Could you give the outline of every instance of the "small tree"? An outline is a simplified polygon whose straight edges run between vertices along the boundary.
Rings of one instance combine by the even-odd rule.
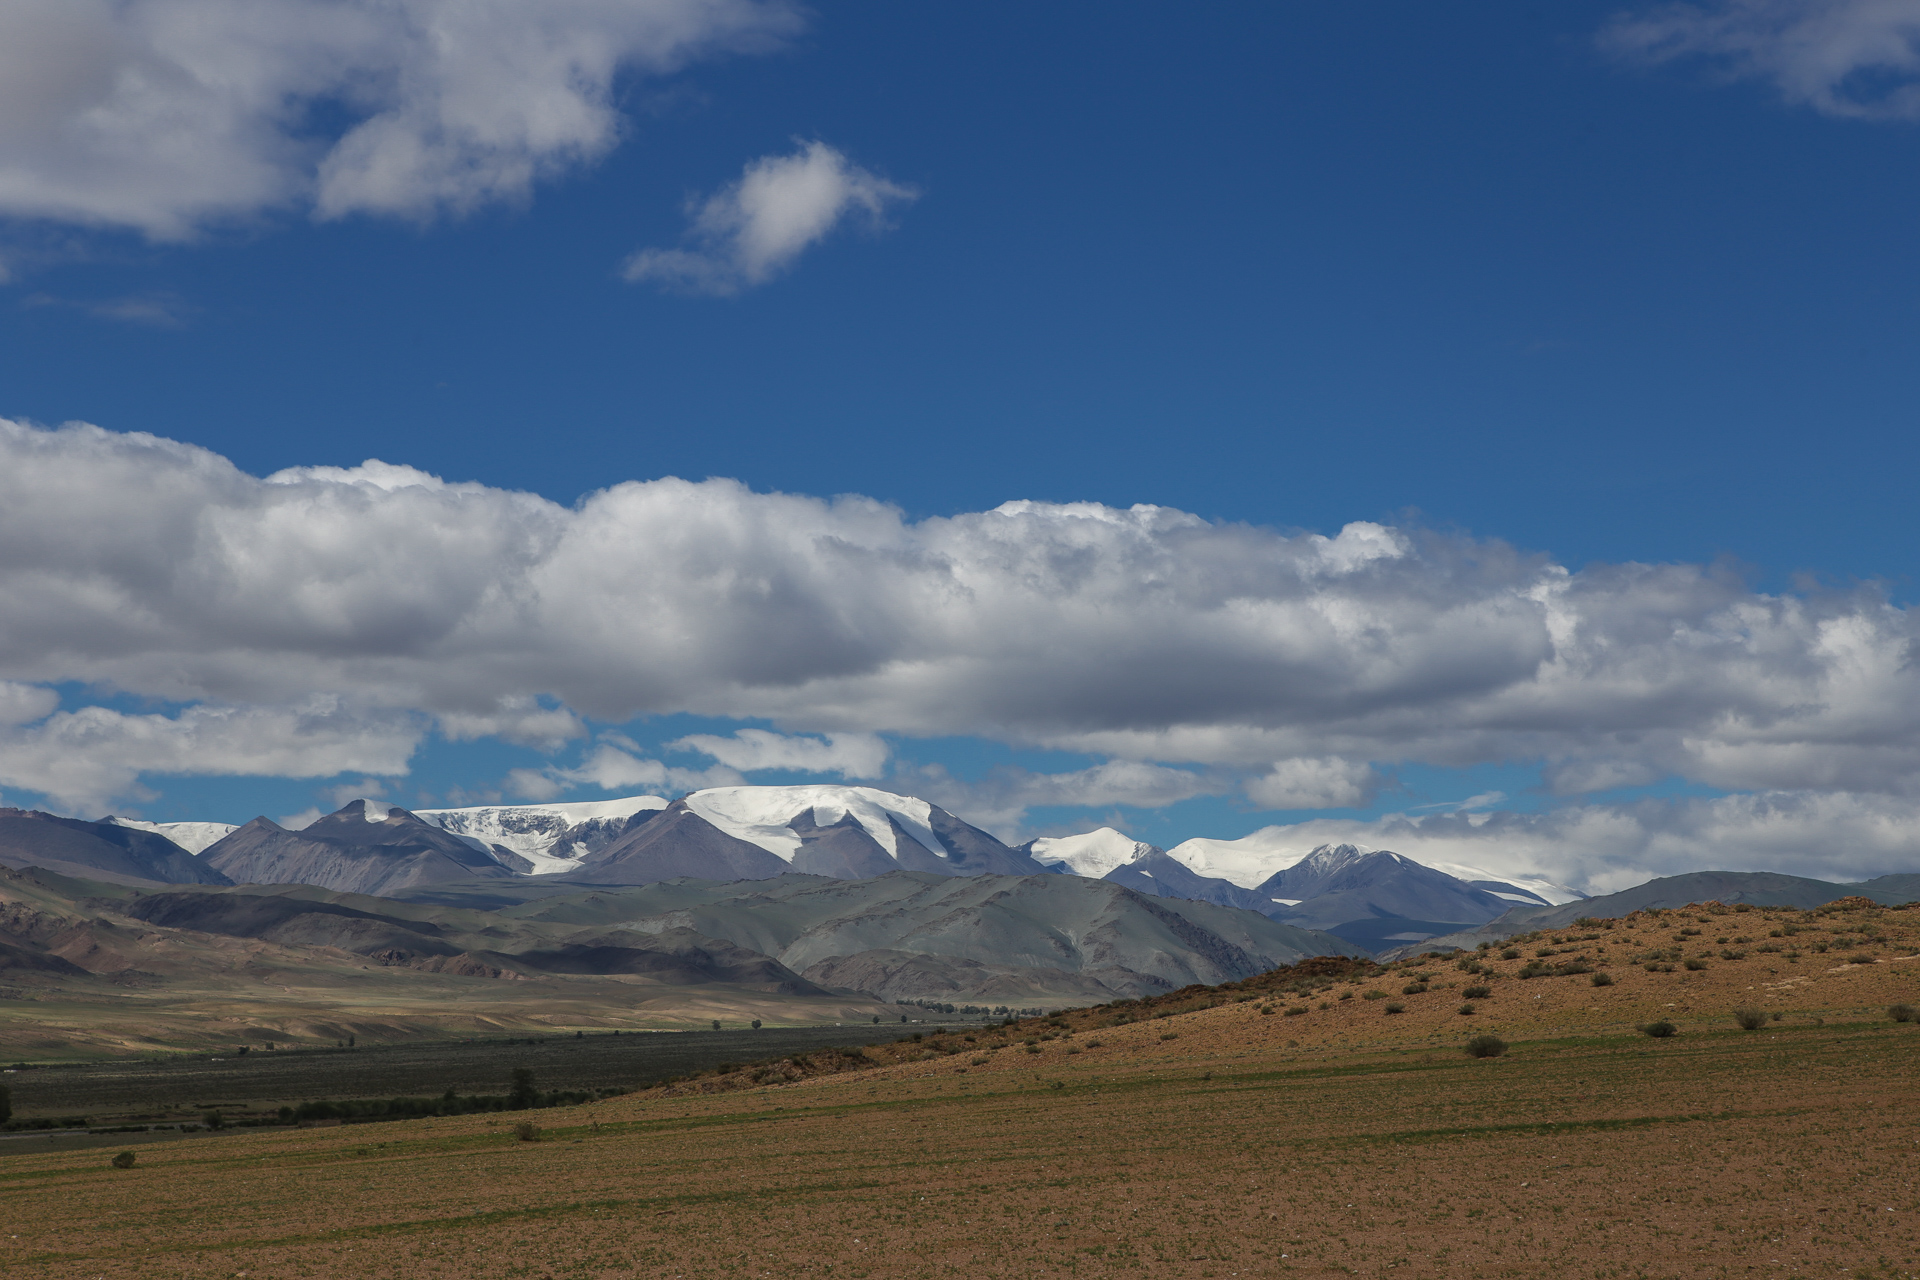
[[[539,1093],[535,1085],[533,1073],[529,1068],[516,1068],[511,1071],[511,1085],[508,1097],[508,1104],[511,1109],[525,1109],[537,1106],[539,1101]]]
[[[752,1029],[760,1029],[762,1025],[762,1021],[759,1019],[754,1019],[751,1023]]]
[[[0,1084],[0,1123],[4,1123],[10,1120],[12,1116],[11,1097],[10,1088]]]
[[[203,1123],[209,1130],[218,1130],[225,1127],[224,1115],[219,1110],[209,1110],[203,1114]]]
[[[711,1029],[716,1032],[721,1030],[721,1021],[716,1019],[711,1022]]]

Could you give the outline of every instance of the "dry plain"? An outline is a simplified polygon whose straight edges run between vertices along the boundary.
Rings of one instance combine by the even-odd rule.
[[[511,1119],[468,1118],[214,1136],[140,1148],[135,1168],[109,1168],[106,1151],[0,1157],[9,1221],[5,1269],[15,1276],[467,1277],[786,1276],[1909,1276],[1920,1272],[1919,1024],[1891,1020],[1888,1007],[1920,1000],[1920,911],[1857,906],[1835,910],[1654,913],[1516,943],[1516,956],[1412,961],[1377,972],[1301,969],[988,1031],[959,1032],[869,1049],[866,1066],[826,1056],[696,1079],[583,1107],[536,1112],[540,1141],[516,1141]],[[1505,1057],[1471,1059],[1459,1046],[1480,1030],[1510,1041]],[[1745,1006],[1780,1015],[1749,1032],[1729,1015]],[[1655,1040],[1634,1029],[1664,1016],[1679,1034]],[[1460,1013],[1467,986],[1490,990]]]

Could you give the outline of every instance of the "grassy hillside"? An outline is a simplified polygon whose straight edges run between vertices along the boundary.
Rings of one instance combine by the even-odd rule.
[[[133,1169],[109,1168],[106,1151],[0,1157],[16,1227],[9,1267],[16,1276],[911,1276],[990,1275],[1533,1276],[1910,1275],[1920,1268],[1920,1197],[1910,1175],[1916,1135],[1903,1103],[1920,1083],[1920,1023],[1892,1021],[1889,1005],[1920,1002],[1920,911],[1843,905],[1823,912],[1698,910],[1644,914],[1579,934],[1536,937],[1475,973],[1430,960],[1380,969],[1337,961],[1006,1028],[891,1043],[842,1068],[789,1059],[574,1108],[529,1113],[542,1132],[519,1141],[511,1115],[218,1136],[141,1148]],[[1471,1058],[1460,1047],[1481,1030],[1510,1042],[1503,1057]],[[1743,1031],[1732,1015],[1748,1005],[1782,1017]],[[1465,985],[1490,987],[1471,1016],[1458,1013]],[[1658,1040],[1634,1029],[1665,1017],[1678,1033]],[[1576,970],[1522,978],[1526,964]]]

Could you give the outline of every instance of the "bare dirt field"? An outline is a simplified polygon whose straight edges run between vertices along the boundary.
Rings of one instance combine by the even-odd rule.
[[[963,1031],[868,1051],[872,1066],[810,1073],[805,1063],[693,1080],[583,1107],[530,1113],[540,1140],[516,1141],[509,1115],[222,1136],[139,1149],[135,1168],[109,1168],[106,1151],[0,1156],[9,1219],[7,1271],[25,1277],[381,1277],[1038,1276],[1042,1275],[1552,1277],[1912,1276],[1920,1272],[1920,1023],[1893,1021],[1888,1005],[1920,1002],[1920,909],[1664,914],[1615,923],[1603,939],[1528,939],[1514,959],[1424,960],[1373,973],[1288,973],[992,1031]],[[1460,1051],[1468,1035],[1491,1029],[1512,1043],[1507,1055],[1476,1060]],[[1749,1006],[1783,1017],[1742,1031],[1730,1012]],[[1678,1034],[1656,1040],[1634,1026],[1670,1017]],[[1683,962],[1711,945],[1715,958],[1690,971]],[[1468,985],[1492,990],[1458,1013]],[[1779,929],[1779,953],[1756,950]]]

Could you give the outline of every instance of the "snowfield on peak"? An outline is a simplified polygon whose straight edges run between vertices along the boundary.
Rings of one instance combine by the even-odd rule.
[[[103,822],[154,833],[162,836],[193,855],[197,855],[238,828],[234,824],[191,821],[159,823],[109,815]]]
[[[498,845],[531,863],[528,875],[556,874],[576,869],[588,850],[568,835],[585,825],[613,828],[639,813],[665,809],[670,802],[660,797],[648,795],[601,801],[464,807],[413,811],[422,820],[485,850]]]
[[[1256,888],[1277,873],[1291,868],[1314,854],[1349,846],[1359,856],[1380,850],[1351,840],[1304,845],[1298,831],[1282,827],[1268,827],[1235,840],[1194,838],[1168,849],[1168,855],[1200,875],[1224,879],[1243,888]],[[1411,851],[1405,846],[1390,850],[1402,858],[1483,888],[1518,905],[1537,901],[1558,905],[1582,899],[1585,894],[1536,874],[1508,874],[1425,854],[1415,842]]]
[[[688,809],[726,834],[755,845],[790,863],[802,847],[801,837],[788,824],[809,809],[815,826],[830,826],[849,816],[885,851],[896,859],[900,856],[894,822],[933,855],[946,860],[950,855],[932,829],[930,803],[872,788],[832,785],[718,787],[694,792],[683,798]]]
[[[1121,866],[1130,863],[1154,846],[1136,840],[1110,827],[1102,827],[1093,831],[1071,836],[1036,838],[1025,847],[1035,861],[1050,866],[1063,867],[1073,874],[1097,880]]]

